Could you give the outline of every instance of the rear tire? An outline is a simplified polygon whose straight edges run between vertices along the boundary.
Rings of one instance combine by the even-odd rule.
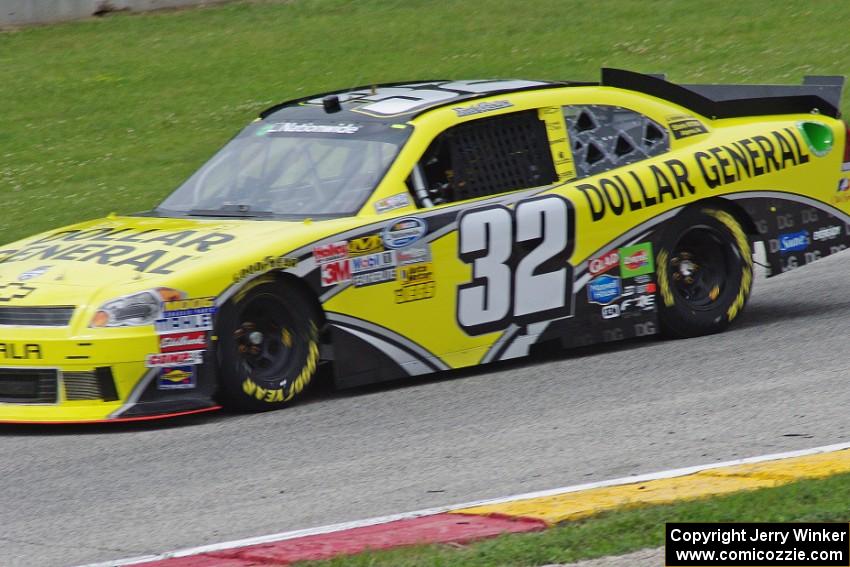
[[[733,215],[719,207],[706,205],[687,209],[673,219],[664,229],[656,256],[659,297],[659,317],[662,333],[670,338],[682,338],[706,335],[722,331],[741,314],[750,295],[753,280],[752,255],[749,240],[741,225]]]
[[[319,360],[319,318],[311,300],[295,287],[267,280],[254,284],[223,307],[216,329],[218,340],[217,353],[219,365],[219,401],[228,408],[240,411],[264,411],[283,407],[300,395],[313,380]]]

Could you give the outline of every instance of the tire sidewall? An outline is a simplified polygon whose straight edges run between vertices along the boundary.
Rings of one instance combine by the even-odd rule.
[[[218,338],[217,353],[220,401],[226,406],[238,410],[259,411],[273,409],[286,405],[297,396],[310,384],[317,368],[319,357],[319,333],[316,315],[305,295],[293,287],[266,279],[248,284],[233,299],[223,306],[216,325],[216,334]],[[263,375],[247,366],[238,351],[238,343],[234,334],[243,321],[243,315],[251,303],[265,296],[269,296],[277,302],[287,321],[286,327],[292,338],[290,357],[282,370],[276,375]]]
[[[742,313],[751,290],[753,275],[751,247],[747,236],[739,222],[731,213],[718,206],[701,206],[687,209],[673,219],[663,232],[656,252],[657,273],[659,289],[659,316],[662,332],[671,337],[691,337],[721,332]],[[683,235],[695,227],[704,227],[710,229],[718,236],[731,260],[731,266],[720,294],[708,309],[697,309],[690,305],[676,292],[673,277],[668,265],[669,260],[677,251],[677,247]]]

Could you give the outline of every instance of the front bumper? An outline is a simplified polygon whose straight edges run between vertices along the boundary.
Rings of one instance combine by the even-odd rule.
[[[194,368],[193,387],[182,389],[160,389],[160,368],[147,368],[144,361],[147,355],[159,353],[159,341],[151,328],[98,329],[74,335],[69,329],[52,328],[0,327],[0,423],[78,423],[151,419],[218,409],[213,397],[215,379],[207,363]]]

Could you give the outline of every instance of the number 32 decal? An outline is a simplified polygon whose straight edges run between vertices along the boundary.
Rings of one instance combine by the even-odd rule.
[[[457,321],[468,335],[477,335],[502,330],[511,323],[524,324],[570,315],[572,306],[573,268],[567,261],[574,249],[574,212],[570,202],[560,196],[545,196],[519,202],[513,211],[501,205],[477,208],[463,213],[459,221],[459,258],[472,266],[472,281],[457,287]]]

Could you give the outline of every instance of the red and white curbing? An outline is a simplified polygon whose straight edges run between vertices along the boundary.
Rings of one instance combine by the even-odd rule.
[[[546,528],[548,524],[540,519],[518,516],[459,514],[453,512],[470,508],[559,495],[596,489],[686,476],[708,470],[849,450],[850,443],[815,448],[671,470],[654,473],[479,501],[314,528],[280,533],[151,555],[86,565],[80,567],[121,567],[130,565],[149,567],[254,567],[265,565],[285,565],[298,561],[328,559],[336,556],[353,554],[368,550],[385,549],[418,544],[439,543],[464,543],[508,533],[538,531]]]

